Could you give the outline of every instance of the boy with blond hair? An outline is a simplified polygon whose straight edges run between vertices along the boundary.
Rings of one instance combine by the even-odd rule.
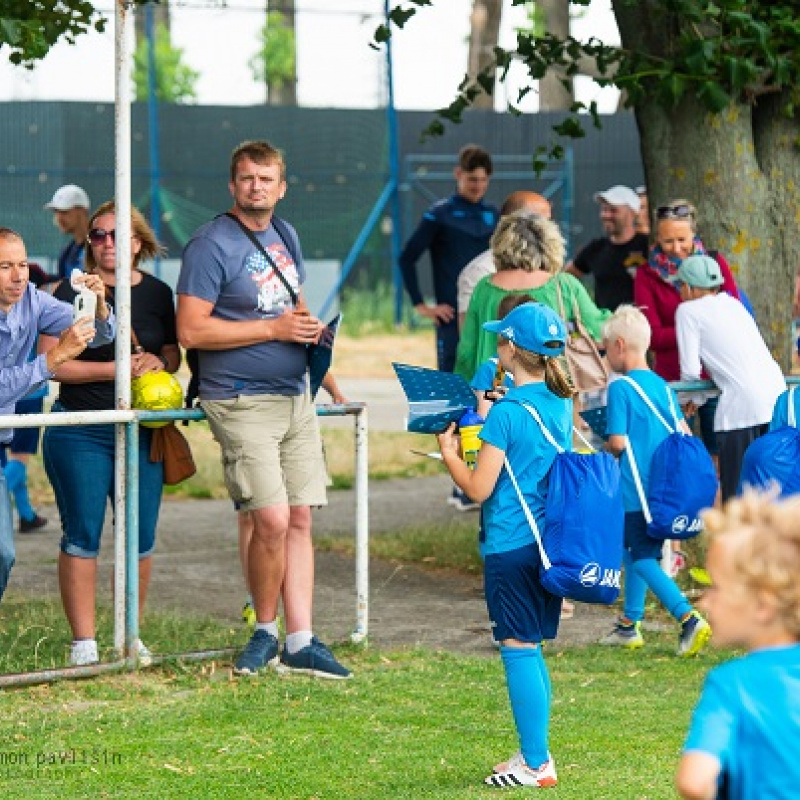
[[[620,459],[623,504],[625,512],[623,563],[625,567],[625,597],[623,614],[611,632],[600,640],[601,644],[637,648],[645,644],[640,628],[644,613],[646,592],[648,587],[681,626],[677,655],[689,656],[697,653],[706,645],[711,633],[709,625],[693,608],[673,579],[662,570],[659,563],[663,542],[650,536],[630,458],[633,449],[644,493],[648,494],[653,453],[669,434],[640,393],[646,396],[664,420],[674,420],[683,432],[689,432],[681,413],[677,397],[665,381],[648,367],[646,357],[651,335],[650,327],[643,313],[633,306],[623,305],[618,308],[603,327],[603,340],[608,362],[613,371],[625,377],[611,382],[608,389],[607,432],[607,449]]]
[[[688,800],[702,800],[722,797],[732,800],[797,798],[800,781],[800,640],[800,583],[795,578],[800,572],[800,497],[774,503],[770,496],[751,493],[726,503],[723,509],[705,512],[705,527],[711,538],[706,565],[712,582],[700,603],[712,622],[716,646],[744,648],[749,653],[710,671],[697,706],[695,710],[675,781],[679,794]]]

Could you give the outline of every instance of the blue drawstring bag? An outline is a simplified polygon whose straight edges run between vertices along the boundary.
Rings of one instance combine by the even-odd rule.
[[[745,453],[742,466],[738,494],[742,494],[747,487],[759,490],[768,490],[777,485],[780,490],[780,498],[800,493],[800,430],[797,429],[794,402],[795,387],[791,388],[788,398],[788,426],[783,426],[765,434],[751,443]]]
[[[657,540],[679,540],[692,538],[703,530],[702,511],[713,506],[718,488],[718,480],[713,462],[707,450],[698,437],[681,432],[670,389],[666,387],[669,404],[675,426],[670,426],[641,387],[627,375],[624,379],[632,386],[667,430],[669,434],[654,450],[650,466],[650,481],[646,494],[642,484],[634,452],[629,440],[626,448],[634,480],[648,526],[647,534]]]
[[[544,436],[558,452],[550,469],[547,496],[545,503],[545,528],[542,536],[518,485],[507,458],[505,465],[538,545],[542,562],[540,577],[543,587],[554,595],[586,603],[612,604],[619,596],[624,534],[624,517],[618,464],[611,454],[604,452],[584,453],[566,452],[557,442],[534,409],[522,403],[538,423]]]

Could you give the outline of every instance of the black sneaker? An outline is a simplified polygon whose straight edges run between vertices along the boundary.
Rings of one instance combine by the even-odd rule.
[[[311,644],[290,655],[285,645],[280,656],[281,666],[288,671],[315,676],[321,678],[340,680],[351,678],[352,673],[337,661],[327,646],[320,642],[316,637],[312,637]]]
[[[277,665],[279,647],[278,640],[265,630],[256,630],[244,650],[235,661],[233,668],[233,674],[243,676],[254,676],[268,667]]]
[[[36,514],[35,514],[33,518],[29,520],[20,517],[19,526],[19,533],[30,533],[45,527],[48,523],[47,519]]]

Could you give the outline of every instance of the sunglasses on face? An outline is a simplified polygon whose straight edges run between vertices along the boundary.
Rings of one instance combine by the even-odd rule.
[[[679,204],[681,205],[669,206],[661,206],[656,209],[656,219],[690,219],[693,215],[692,208],[687,204]]]
[[[87,237],[90,243],[96,246],[105,243],[106,239],[110,236],[112,243],[115,242],[115,230],[106,230],[102,228],[92,228],[89,232]]]

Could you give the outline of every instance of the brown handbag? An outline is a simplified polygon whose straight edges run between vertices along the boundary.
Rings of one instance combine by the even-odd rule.
[[[607,363],[601,355],[595,342],[583,324],[574,294],[572,296],[572,319],[570,320],[565,311],[559,276],[555,276],[557,294],[560,314],[569,330],[564,354],[574,386],[580,392],[592,392],[607,388],[609,373]]]
[[[163,462],[163,480],[165,485],[175,485],[193,476],[197,470],[188,441],[172,421],[163,427],[154,429],[152,434],[149,461],[154,462]]]

